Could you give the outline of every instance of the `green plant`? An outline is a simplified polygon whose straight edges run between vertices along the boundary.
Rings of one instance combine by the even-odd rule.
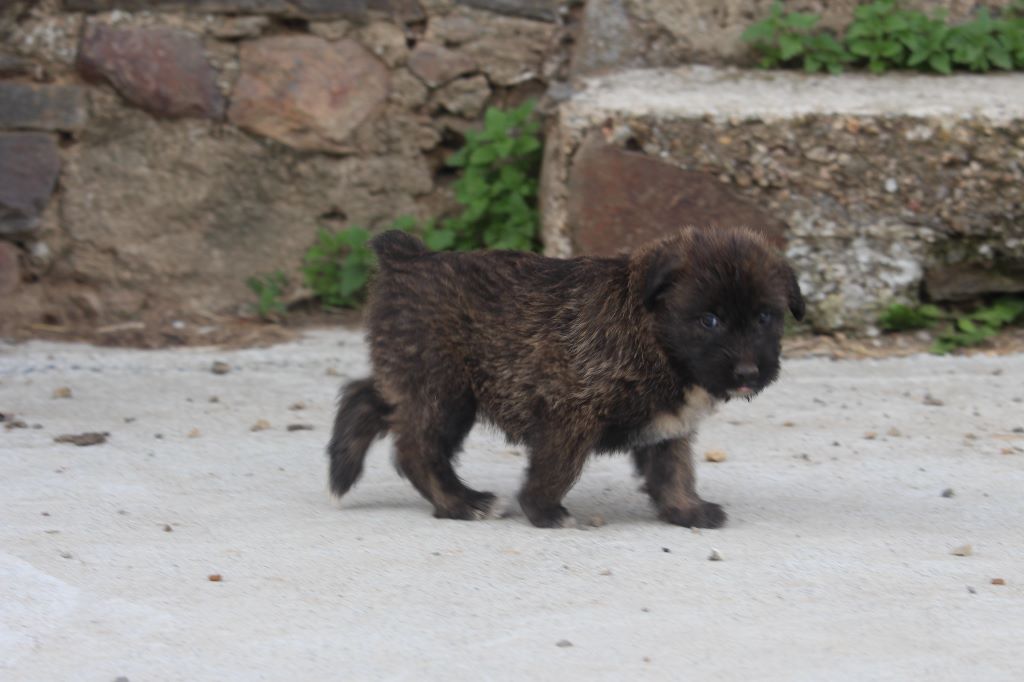
[[[786,13],[778,0],[773,4],[768,17],[750,26],[742,35],[760,58],[759,65],[765,68],[802,66],[807,71],[827,70],[836,74],[846,65],[864,66],[875,73],[908,68],[947,74],[958,68],[981,72],[997,69],[1024,69],[1024,2],[1018,1],[1003,10],[999,18],[994,18],[987,8],[981,8],[974,19],[956,26],[948,26],[944,12],[938,11],[931,18],[920,11],[902,9],[899,0],[872,0],[857,7],[841,43],[826,32],[814,29],[819,20],[818,15],[802,12]]]
[[[256,294],[258,300],[254,305],[255,312],[261,319],[271,321],[278,319],[286,314],[287,309],[282,299],[284,292],[288,285],[288,281],[283,273],[279,271],[267,275],[250,277],[246,282],[248,288]]]
[[[858,6],[854,12],[854,20],[847,29],[845,37],[846,45],[850,53],[865,60],[870,71],[880,73],[892,68],[898,68],[906,64],[906,51],[905,40],[911,25],[906,13],[899,8],[894,0],[877,0],[873,2]]]
[[[929,304],[913,307],[902,304],[893,304],[883,312],[879,319],[882,328],[888,331],[903,331],[928,328],[933,326],[946,316],[937,306]]]
[[[821,18],[816,14],[804,12],[784,13],[782,2],[777,0],[772,6],[768,17],[749,26],[740,37],[751,45],[760,58],[759,65],[763,68],[773,68],[789,64],[802,63],[805,69],[811,72],[826,69],[834,73],[841,72],[843,64],[849,60],[840,43],[827,33],[810,33]]]
[[[335,307],[355,307],[363,301],[365,288],[373,261],[373,255],[367,244],[369,237],[368,230],[356,227],[351,227],[335,233],[325,230],[320,230],[316,243],[306,252],[302,269],[307,285],[324,305]]]
[[[1004,327],[1024,317],[1024,298],[1017,296],[1005,296],[997,299],[990,305],[982,307],[970,313],[955,318],[949,328],[939,335],[931,350],[937,354],[945,354],[955,349],[979,344],[995,335]]]
[[[467,132],[465,145],[446,160],[448,165],[462,170],[461,176],[454,185],[457,200],[464,208],[460,215],[443,220],[439,225],[427,224],[422,230],[426,243],[434,250],[465,250],[477,248],[532,250],[536,249],[539,218],[536,202],[541,154],[540,123],[532,116],[536,104],[531,100],[506,112],[491,106],[485,113],[483,130]]]

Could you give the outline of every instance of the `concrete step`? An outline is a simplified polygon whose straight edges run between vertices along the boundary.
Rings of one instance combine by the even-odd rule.
[[[542,235],[548,254],[608,253],[687,224],[742,224],[765,227],[778,234],[794,264],[809,303],[809,320],[820,330],[871,328],[879,310],[893,302],[916,301],[921,293],[936,300],[958,300],[989,292],[1024,291],[1024,74],[932,76],[847,74],[837,77],[692,66],[673,70],[634,70],[583,80],[577,92],[559,106],[547,143],[542,182]]]

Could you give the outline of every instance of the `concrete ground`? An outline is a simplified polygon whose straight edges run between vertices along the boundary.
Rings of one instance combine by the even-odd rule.
[[[566,502],[582,522],[600,515],[605,525],[558,531],[532,529],[517,510],[504,519],[472,523],[434,520],[426,503],[390,467],[387,440],[374,447],[363,482],[337,508],[326,496],[324,449],[340,378],[366,372],[366,354],[357,333],[321,332],[270,349],[134,351],[37,342],[0,348],[0,408],[8,426],[22,419],[26,427],[0,430],[0,679],[13,680],[437,679],[1024,680],[1024,356],[853,361],[788,360],[782,381],[751,404],[729,404],[707,422],[697,449],[726,451],[727,460],[698,466],[704,497],[725,504],[732,518],[724,530],[695,532],[657,522],[622,456],[594,460]],[[478,428],[469,438],[460,471],[474,486],[513,497],[526,459],[493,433]],[[109,431],[108,442],[88,447],[54,443],[56,435]],[[215,359],[231,364],[227,375],[210,373]],[[969,557],[950,553],[965,543],[974,549]],[[286,430],[289,424],[312,424],[312,430]]]

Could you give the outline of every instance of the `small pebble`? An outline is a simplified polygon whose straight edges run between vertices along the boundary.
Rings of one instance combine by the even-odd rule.
[[[298,401],[289,406],[288,410],[296,411],[303,410],[307,407],[305,403],[301,401]]]
[[[122,420],[127,424],[133,423],[135,422],[137,418],[135,417],[126,417]]]
[[[895,427],[891,427],[887,432],[887,435],[891,437],[902,437],[902,432]]]
[[[794,427],[795,423],[791,421],[784,421],[782,424],[783,427]]]
[[[605,576],[611,576],[613,572],[609,569],[605,569],[601,571],[600,570],[600,575]]]
[[[215,396],[211,396],[208,400],[209,403],[213,403],[213,404],[221,402],[218,396],[214,395]]]
[[[1024,427],[1018,426],[1019,427],[1014,427],[1012,430],[1013,433],[1018,434],[1024,434]]]
[[[201,434],[200,430],[198,428],[194,428],[190,430],[190,431],[187,435],[188,438],[198,438],[202,435]]]
[[[976,592],[977,592],[975,588],[971,586],[967,586],[966,588],[969,593],[972,594],[976,594]]]
[[[313,430],[314,426],[310,424],[296,423],[288,424],[286,428],[288,432],[296,431]]]
[[[219,574],[211,574],[209,575],[208,576],[208,581],[213,582],[221,582],[223,577]]]
[[[596,528],[605,525],[604,517],[598,514],[594,514],[589,520],[589,525]]]
[[[951,552],[952,555],[965,557],[973,555],[973,549],[970,544],[967,544],[954,548]]]
[[[704,457],[706,461],[718,463],[727,460],[727,455],[724,451],[720,450],[710,450],[705,453]]]
[[[60,552],[60,556],[65,559],[69,559],[73,558],[73,555],[69,552]]]
[[[877,438],[877,432],[872,431],[864,433],[864,438],[868,440],[873,440]]]
[[[173,532],[173,527],[169,524],[164,524],[163,529],[164,532]]]
[[[561,648],[572,647],[573,645],[569,640],[563,639],[564,640],[559,640],[556,644],[556,646]]]
[[[710,553],[708,557],[708,561],[722,561],[723,558],[719,550],[713,548]]]
[[[942,491],[941,496],[944,498],[950,498],[954,497],[955,493],[953,489],[951,488],[947,488]]]
[[[325,370],[325,375],[334,377],[341,376],[340,372],[334,367],[330,367]]]
[[[88,432],[80,434],[64,434],[54,438],[54,442],[61,443],[69,443],[81,447],[90,446],[105,443],[110,433]]]
[[[53,392],[52,397],[55,399],[68,399],[72,398],[72,392],[70,388],[65,386],[57,388]]]
[[[969,441],[977,440],[978,436],[971,432],[967,432],[969,433],[965,433],[964,438],[966,440],[971,440]]]
[[[1001,454],[1005,455],[1009,455],[1014,453],[1015,452],[1014,448],[1010,447],[1004,447],[1002,448],[1001,449]]]
[[[211,366],[211,373],[218,375],[222,375],[226,374],[231,371],[231,367],[228,363],[221,361],[214,361]]]
[[[269,429],[271,426],[269,422],[265,419],[259,419],[249,430],[255,432]]]
[[[929,393],[926,393],[923,399],[923,404],[930,406],[942,406],[945,404],[943,400],[936,398]]]
[[[664,553],[671,553],[671,550],[667,547],[663,547],[661,548],[663,552]]]
[[[994,585],[1005,585],[1006,583],[1004,579],[1002,578],[995,578],[991,579],[991,584]]]

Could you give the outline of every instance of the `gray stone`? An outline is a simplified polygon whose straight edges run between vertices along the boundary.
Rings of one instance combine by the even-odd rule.
[[[190,32],[164,27],[142,28],[116,28],[102,23],[88,26],[83,36],[76,66],[86,78],[108,80],[125,99],[157,115],[170,117],[193,116],[219,118],[223,116],[225,102],[216,85],[216,75],[205,56],[200,38]]]
[[[393,68],[404,63],[409,53],[404,31],[393,23],[384,21],[375,21],[357,31],[359,41],[386,64]]]
[[[469,118],[477,118],[483,111],[491,92],[486,78],[481,75],[464,78],[456,79],[437,91],[434,96],[434,100],[449,112]]]
[[[644,43],[639,29],[628,14],[625,6],[626,0],[588,0],[584,8],[578,42],[573,52],[571,66],[573,75],[578,76],[599,74],[610,70],[642,65],[644,61]]]
[[[421,22],[427,19],[427,15],[418,0],[367,0],[367,9],[372,12],[387,13],[396,23],[407,24]]]
[[[348,39],[333,44],[314,36],[280,35],[245,43],[241,50],[241,75],[236,85],[229,112],[229,119],[238,126],[300,149],[340,152],[352,151],[345,141],[354,129],[384,103],[388,93],[388,71],[382,63],[357,43]]]
[[[348,18],[361,21],[366,17],[367,0],[64,0],[64,6],[71,11],[101,12],[117,9],[131,11],[180,11],[184,10],[201,13],[252,14],[265,14],[289,16],[299,16],[310,19]]]
[[[509,87],[534,79],[542,80],[546,61],[555,46],[558,28],[552,24],[460,7],[452,14],[428,22],[426,40],[441,45],[458,45],[460,52],[472,59],[493,85]]]
[[[60,159],[56,142],[51,136],[41,133],[0,133],[0,235],[15,235],[31,233],[38,227],[40,216],[55,188],[60,169]]]
[[[443,85],[460,76],[472,73],[476,68],[475,62],[469,57],[459,52],[428,42],[420,42],[410,54],[408,62],[409,69],[426,84],[432,87],[437,87]]]
[[[558,0],[455,0],[460,4],[498,13],[511,15],[549,22],[555,22],[558,18],[558,8],[560,4]]]
[[[218,38],[228,40],[234,40],[259,37],[270,23],[270,19],[265,16],[255,16],[244,16],[221,19],[212,25],[210,29],[210,34]]]
[[[961,301],[973,299],[986,294],[1003,293],[1024,293],[1024,258],[1018,260],[997,263],[965,262],[947,265],[937,265],[926,270],[924,277],[925,290],[932,301]]]
[[[6,77],[24,75],[30,73],[32,69],[32,63],[28,60],[19,56],[0,51],[0,77]]]
[[[87,119],[86,99],[84,90],[78,86],[62,85],[37,85],[12,82],[0,82],[0,129],[13,129],[59,131],[78,131],[85,126]]]
[[[0,296],[6,296],[14,292],[18,287],[21,281],[19,261],[19,252],[17,248],[14,244],[8,242],[0,241]]]
[[[324,215],[346,215],[348,223],[376,229],[404,213],[418,214],[417,198],[433,189],[429,168],[420,157],[339,158],[295,152],[280,145],[268,145],[230,126],[220,126],[201,119],[159,120],[132,109],[114,110],[86,132],[62,175],[61,211],[64,230],[70,239],[65,266],[69,276],[96,289],[105,305],[104,314],[112,319],[150,305],[212,311],[233,310],[251,298],[244,281],[251,276],[281,269],[297,280],[303,254],[314,241]]]

